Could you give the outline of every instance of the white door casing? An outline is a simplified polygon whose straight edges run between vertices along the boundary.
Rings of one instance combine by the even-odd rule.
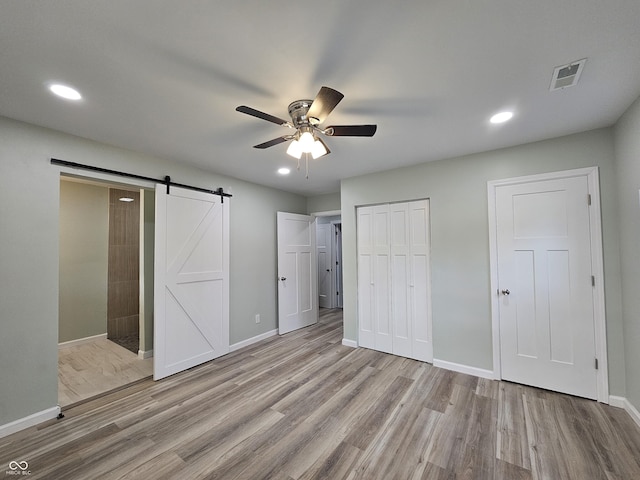
[[[280,335],[314,324],[318,319],[318,306],[315,222],[311,216],[281,212],[277,212],[278,272],[278,329]]]
[[[326,308],[332,308],[332,257],[331,224],[316,224],[316,239],[317,257],[318,285],[319,307]]]
[[[332,229],[333,233],[332,235],[334,243],[332,259],[332,266],[334,270],[332,277],[332,294],[334,299],[333,306],[337,308],[342,308],[343,304],[342,266],[342,224],[337,222],[332,224]]]
[[[604,328],[604,298],[597,168],[489,182],[489,207],[491,260],[492,310],[494,338],[494,377],[608,402],[607,367]]]
[[[160,379],[229,353],[229,198],[222,202],[218,196],[175,187],[167,194],[165,185],[157,185],[156,191],[154,298],[154,380]]]

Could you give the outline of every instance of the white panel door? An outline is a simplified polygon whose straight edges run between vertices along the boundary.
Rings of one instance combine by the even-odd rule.
[[[357,211],[357,298],[359,333],[358,342],[361,347],[375,349],[375,338],[374,317],[375,313],[374,300],[375,296],[374,285],[374,257],[373,226],[374,214],[373,207],[359,207]]]
[[[333,296],[332,287],[332,253],[331,228],[331,224],[316,224],[316,245],[317,253],[318,287],[319,307],[326,308],[332,308],[332,300]]]
[[[318,307],[315,224],[311,216],[281,212],[277,212],[278,269],[278,289],[279,335],[317,323],[318,318]]]
[[[373,252],[373,317],[375,333],[375,349],[383,352],[392,353],[393,349],[391,310],[391,276],[390,253],[389,212],[388,205],[373,206],[372,238],[373,242],[372,248]]]
[[[429,200],[413,201],[408,204],[409,216],[409,237],[410,253],[409,262],[410,266],[409,297],[412,336],[411,357],[418,360],[429,362],[433,362],[433,353],[431,307],[430,302],[431,297],[430,268],[430,235]]]
[[[589,211],[587,200],[589,191],[587,177],[578,176],[519,184],[498,186],[496,190],[496,216],[499,295],[500,343],[502,378],[520,383],[594,399],[597,395],[596,359]]]
[[[229,198],[223,204],[219,196],[173,187],[168,195],[164,185],[158,185],[156,189],[154,301],[154,379],[157,380],[213,359],[229,352],[229,245],[228,214]]]
[[[357,211],[358,283],[359,345],[392,354],[393,346],[391,315],[391,308],[389,244],[389,211],[387,205],[370,207],[360,207]]]
[[[411,257],[409,219],[409,207],[407,203],[398,203],[389,205],[390,215],[390,253],[391,273],[392,337],[392,353],[411,358],[412,354],[412,312],[410,294]]]

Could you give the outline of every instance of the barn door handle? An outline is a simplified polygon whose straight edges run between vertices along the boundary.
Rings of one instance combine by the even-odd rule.
[[[509,295],[510,293],[509,289],[503,289],[505,290],[501,290],[501,293],[504,295]]]

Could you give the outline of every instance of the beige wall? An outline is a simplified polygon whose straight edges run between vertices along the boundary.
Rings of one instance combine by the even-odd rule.
[[[58,339],[60,343],[106,333],[107,301],[108,233],[108,190],[103,187],[68,181],[60,181],[60,238],[59,261],[59,306]]]

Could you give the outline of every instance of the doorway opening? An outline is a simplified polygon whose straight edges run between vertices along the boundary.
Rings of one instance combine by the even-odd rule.
[[[58,344],[59,404],[63,408],[152,376],[153,371],[153,252],[154,192],[131,185],[116,184],[100,180],[62,175],[60,179],[59,300]]]
[[[342,255],[342,224],[340,211],[315,213],[317,259],[319,308],[342,308],[343,304]]]

